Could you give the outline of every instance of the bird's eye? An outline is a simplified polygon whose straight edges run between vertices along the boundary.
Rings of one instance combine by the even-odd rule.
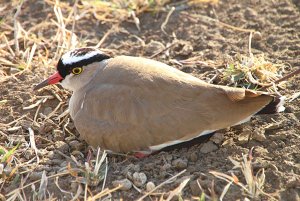
[[[75,67],[77,68],[73,68],[72,71],[73,74],[78,75],[82,73],[83,69],[82,67]]]

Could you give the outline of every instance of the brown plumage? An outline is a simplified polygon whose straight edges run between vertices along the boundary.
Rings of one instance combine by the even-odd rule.
[[[137,57],[120,56],[92,63],[84,67],[83,73],[66,78],[68,84],[61,84],[74,91],[69,104],[70,113],[77,129],[82,136],[89,144],[117,152],[124,152],[154,149],[159,149],[165,146],[156,146],[163,144],[172,144],[192,139],[202,134],[231,126],[239,123],[248,119],[274,100],[274,97],[262,92],[257,92],[244,89],[208,84],[190,75],[157,61]]]

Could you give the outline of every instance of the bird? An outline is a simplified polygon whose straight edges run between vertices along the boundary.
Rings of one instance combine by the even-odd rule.
[[[118,56],[112,57],[93,47],[84,47],[70,50],[61,56],[56,66],[57,71],[47,79],[36,85],[33,90],[40,89],[48,85],[59,84],[66,89],[72,91],[72,95],[69,101],[69,107],[70,115],[80,135],[89,145],[118,153],[135,153],[147,155],[172,145],[179,144],[216,131],[222,129],[248,121],[252,116],[260,113],[265,114],[284,111],[284,96],[279,97],[265,92],[212,84],[207,83],[189,74],[161,62],[141,57],[127,56]]]

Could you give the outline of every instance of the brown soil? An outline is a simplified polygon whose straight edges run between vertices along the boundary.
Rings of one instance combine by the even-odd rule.
[[[230,28],[210,19],[218,19],[224,23],[245,29],[254,29],[261,33],[252,37],[252,50],[254,54],[263,53],[268,60],[277,63],[287,63],[291,66],[290,70],[300,67],[300,9],[298,1],[224,0],[213,6],[209,5],[190,6],[186,4],[176,4],[177,10],[171,16],[165,30],[167,34],[161,32],[161,25],[164,21],[168,12],[164,11],[156,13],[147,12],[139,15],[141,31],[138,31],[132,19],[121,22],[104,42],[102,46],[113,55],[122,54],[149,57],[173,42],[175,34],[178,42],[167,51],[154,58],[205,80],[212,78],[216,68],[223,69],[228,58],[238,53],[248,54],[249,33]],[[254,161],[253,167],[254,173],[263,168],[265,172],[264,192],[278,200],[295,201],[300,199],[300,107],[299,98],[286,103],[286,111],[280,114],[256,116],[248,123],[219,131],[217,136],[189,148],[184,148],[156,154],[143,159],[138,159],[128,156],[108,155],[108,173],[105,187],[113,188],[114,181],[127,178],[131,181],[133,172],[141,172],[147,175],[147,182],[152,181],[156,186],[186,168],[186,172],[157,190],[161,194],[153,195],[145,200],[157,199],[168,196],[168,192],[176,188],[186,177],[191,179],[180,195],[185,199],[199,198],[202,192],[197,182],[201,185],[205,193],[210,196],[212,187],[219,196],[227,183],[211,175],[209,171],[213,170],[227,174],[233,173],[245,184],[245,179],[238,169],[232,170],[233,166],[228,157],[239,160],[243,154],[248,154],[250,149],[254,147],[253,155]],[[31,125],[38,108],[26,110],[22,108],[35,103],[40,97],[56,93],[65,101],[70,97],[70,93],[51,87],[38,92],[32,92],[32,86],[52,73],[54,69],[43,66],[42,62],[34,61],[32,70],[24,71],[21,75],[11,76],[6,67],[0,65],[0,71],[9,74],[1,81],[0,100],[7,100],[5,104],[0,104],[0,129],[1,147],[11,147],[19,141],[22,143],[16,154],[19,163],[26,164],[19,168],[16,174],[22,176],[26,184],[41,178],[42,172],[46,170],[46,175],[50,176],[60,172],[70,163],[72,167],[76,166],[70,158],[72,154],[82,165],[87,160],[90,148],[80,139],[72,123],[59,125],[56,117],[68,107],[65,102],[50,119],[44,120],[43,115],[53,111],[61,101],[55,98],[42,103],[37,114],[39,125]],[[107,22],[102,24],[92,16],[82,18],[76,22],[75,32],[85,43],[78,46],[95,45],[112,27],[113,23]],[[29,1],[24,3],[19,20],[25,30],[47,19],[55,19],[53,9],[35,1]],[[74,194],[63,193],[56,186],[53,179],[49,179],[47,190],[53,198],[68,200],[76,194],[78,183],[73,175],[59,176],[59,187]],[[35,157],[34,149],[30,149],[28,127],[33,127],[37,149],[39,150],[40,162],[30,174],[20,174],[35,162],[26,163]],[[142,196],[147,188],[145,184],[139,187],[141,192],[132,187],[129,191],[119,190],[111,194],[114,199],[134,200]],[[20,186],[21,178],[13,177],[5,181],[1,178],[1,193],[5,195]],[[289,97],[300,90],[300,78],[296,77],[288,81],[285,88],[278,91]],[[240,187],[232,184],[223,200],[243,200],[247,196]],[[50,37],[56,33],[56,27],[51,26],[35,31]],[[182,60],[194,57],[201,62],[182,66],[176,64],[174,60]],[[38,49],[47,48],[52,56],[56,46],[54,42]],[[94,195],[101,191],[102,181],[99,185],[89,187]],[[26,197],[32,199],[32,187],[24,189]],[[8,6],[5,11],[9,16],[15,12],[12,6]],[[271,200],[269,196],[261,194],[257,200]],[[22,126],[14,131],[7,131],[10,127]],[[16,58],[2,55],[10,61]],[[10,125],[6,125],[20,117],[21,119]],[[220,84],[220,79],[214,79],[215,84]],[[13,35],[8,35],[9,40],[13,40]],[[90,156],[95,159],[95,151]],[[39,182],[35,186],[38,191]],[[10,3],[2,3],[3,6]]]

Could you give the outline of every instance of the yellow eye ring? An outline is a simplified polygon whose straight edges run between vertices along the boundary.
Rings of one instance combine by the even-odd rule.
[[[83,69],[82,67],[75,67],[77,68],[73,68],[72,71],[73,74],[78,75],[82,73]]]

